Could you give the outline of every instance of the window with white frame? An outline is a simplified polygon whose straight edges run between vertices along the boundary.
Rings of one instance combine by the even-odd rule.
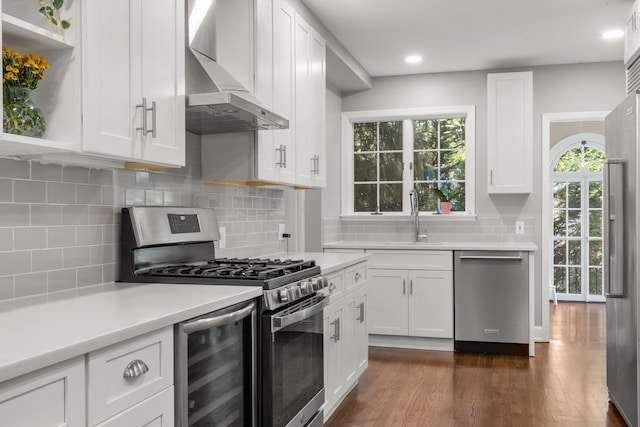
[[[471,106],[456,107],[354,112],[343,113],[344,148],[343,163],[343,214],[364,215],[378,214],[387,215],[407,214],[410,210],[408,191],[415,187],[419,196],[419,207],[421,212],[437,212],[440,200],[445,198],[451,200],[451,210],[454,215],[473,214],[475,206],[474,190],[475,160],[475,108]]]

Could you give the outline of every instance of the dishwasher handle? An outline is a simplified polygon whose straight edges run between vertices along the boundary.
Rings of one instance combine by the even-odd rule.
[[[461,260],[510,260],[523,261],[523,255],[513,256],[500,256],[478,255],[460,255],[459,258]]]

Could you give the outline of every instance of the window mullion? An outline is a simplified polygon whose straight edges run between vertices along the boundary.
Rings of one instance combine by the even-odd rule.
[[[414,187],[413,179],[414,173],[413,168],[415,168],[414,161],[413,121],[409,119],[404,119],[403,124],[403,183],[402,187],[403,191],[402,204],[402,209],[403,213],[410,213],[409,199],[408,195],[410,190]]]

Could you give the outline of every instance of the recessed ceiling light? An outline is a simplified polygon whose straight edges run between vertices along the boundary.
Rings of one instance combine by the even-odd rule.
[[[410,55],[405,58],[405,62],[409,64],[417,64],[421,62],[422,62],[423,58],[421,56],[417,55]]]
[[[624,36],[624,31],[620,29],[612,29],[606,31],[602,33],[602,38],[606,40],[612,40],[620,38]]]

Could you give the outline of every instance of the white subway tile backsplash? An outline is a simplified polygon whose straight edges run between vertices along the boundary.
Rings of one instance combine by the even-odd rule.
[[[87,266],[91,264],[91,252],[85,247],[72,247],[68,248],[63,248],[63,267],[67,268],[83,266]]]
[[[0,251],[9,251],[13,250],[13,228],[0,228]]]
[[[89,180],[90,184],[95,185],[108,186],[112,186],[114,182],[114,171],[106,170],[91,169],[89,172]]]
[[[14,297],[14,276],[4,276],[0,278],[0,301],[4,300],[13,299]]]
[[[79,226],[76,228],[77,240],[77,246],[97,245],[102,243],[102,225],[90,225],[88,226]]]
[[[91,285],[95,285],[103,283],[102,265],[95,265],[97,266],[84,267],[78,268],[77,273],[77,281],[78,287],[82,287]]]
[[[40,273],[33,273],[14,276],[14,283],[15,297],[17,298],[42,294],[47,292],[47,273],[42,272]]]
[[[31,272],[31,251],[13,251],[11,252],[0,252],[0,276],[13,275],[27,273]]]
[[[0,177],[16,178],[21,179],[29,179],[31,174],[30,173],[30,167],[29,163],[17,160],[4,158],[0,158]]]
[[[32,204],[30,207],[30,217],[32,226],[45,226],[62,225],[61,206],[45,204]]]
[[[13,181],[10,179],[0,179],[0,202],[13,202]]]
[[[145,193],[145,205],[148,206],[162,206],[163,204],[163,191],[159,190],[146,190]]]
[[[89,206],[81,205],[66,205],[61,207],[62,218],[61,223],[63,225],[89,225]]]
[[[89,169],[78,167],[67,166],[63,168],[63,173],[62,178],[64,182],[78,183],[83,184],[87,184],[90,182],[89,177]]]
[[[114,208],[111,206],[89,206],[89,216],[90,224],[102,224],[106,225],[114,223]]]
[[[42,181],[18,180],[14,180],[14,202],[19,203],[46,203],[46,183]]]
[[[78,184],[76,188],[76,199],[78,204],[97,205],[102,204],[102,186],[96,185]]]
[[[62,180],[62,166],[58,165],[49,164],[31,163],[31,179],[45,181],[54,182]]]
[[[14,249],[17,250],[34,249],[46,247],[47,243],[47,227],[16,227],[14,230]]]
[[[74,267],[69,269],[66,269],[50,271],[47,273],[48,291],[50,293],[57,292],[65,290],[73,289],[77,287],[77,271]]]
[[[31,252],[32,256],[32,269],[34,272],[39,271],[45,271],[58,269],[62,268],[63,264],[63,249],[42,249],[40,250],[35,250]]]
[[[70,226],[62,226],[58,227],[48,227],[47,231],[48,237],[48,248],[65,247],[76,246],[76,227]]]
[[[76,184],[69,183],[47,182],[47,202],[54,204],[76,204]]]

